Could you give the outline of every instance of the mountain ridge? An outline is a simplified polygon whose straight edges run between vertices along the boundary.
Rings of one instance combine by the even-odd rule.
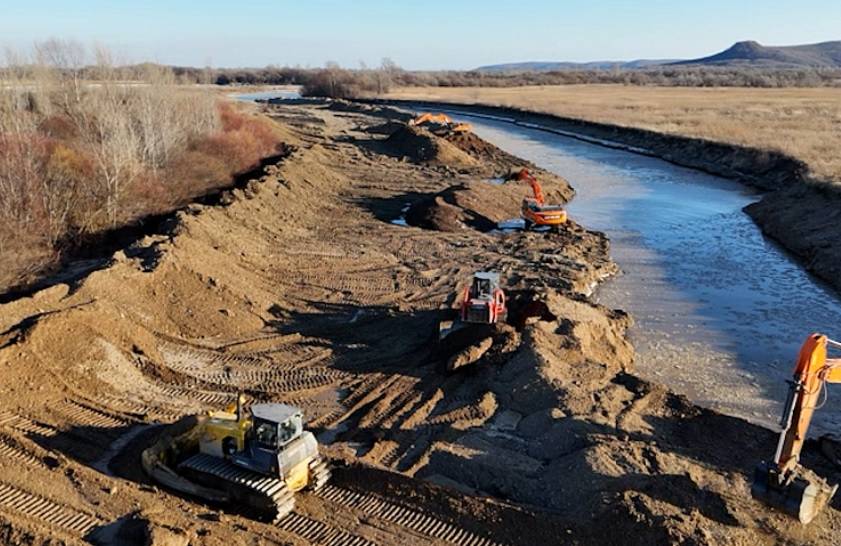
[[[613,69],[632,70],[658,67],[701,66],[782,68],[841,68],[841,41],[828,41],[811,44],[784,46],[767,46],[752,40],[738,41],[723,51],[709,56],[692,59],[641,59],[630,61],[604,61],[582,62],[547,61],[529,61],[480,66],[476,70],[482,72],[536,72],[586,70],[609,70]]]

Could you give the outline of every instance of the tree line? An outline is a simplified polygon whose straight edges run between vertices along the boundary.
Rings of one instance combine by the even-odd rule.
[[[737,87],[760,88],[809,87],[841,87],[841,70],[821,68],[795,68],[669,66],[634,69],[575,70],[506,72],[472,71],[410,71],[402,69],[390,59],[385,59],[380,67],[350,69],[341,67],[335,63],[329,63],[323,68],[271,67],[251,69],[204,69],[177,67],[175,71],[184,81],[222,85],[301,85],[303,94],[346,98],[384,93],[393,87],[512,87],[532,85],[608,84],[677,87]]]
[[[276,151],[280,143],[272,121],[244,112],[206,88],[178,85],[184,82],[172,68],[151,64],[135,67],[130,79],[124,67],[117,67],[106,48],[86,48],[75,42],[52,40],[39,43],[27,57],[9,51],[0,74],[0,290],[56,262],[66,250],[72,249],[91,235],[130,223],[148,214],[170,210],[194,196],[230,182],[232,174],[243,171]]]

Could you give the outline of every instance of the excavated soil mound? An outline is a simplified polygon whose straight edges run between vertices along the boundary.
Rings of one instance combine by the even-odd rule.
[[[513,182],[498,184],[481,181],[475,181],[450,187],[413,205],[405,216],[407,223],[412,226],[441,231],[452,232],[470,228],[485,232],[495,229],[500,221],[519,217],[522,199],[530,194],[530,188],[523,183]],[[564,187],[560,184],[548,184],[544,189],[549,202],[564,202],[566,193]]]
[[[454,132],[445,136],[446,140],[454,145],[458,148],[474,157],[493,160],[499,158],[505,153],[494,145],[482,139],[472,132]]]
[[[755,464],[774,453],[774,432],[692,405],[688,400],[632,375],[633,350],[625,335],[630,317],[595,304],[586,295],[597,280],[615,272],[606,237],[571,223],[558,234],[517,234],[492,238],[470,228],[454,235],[387,225],[370,209],[370,202],[401,202],[406,195],[428,194],[457,209],[492,220],[517,211],[525,188],[466,181],[459,187],[436,166],[398,162],[381,154],[363,127],[384,122],[370,113],[334,115],[325,106],[282,106],[306,143],[247,192],[238,190],[222,205],[192,207],[174,216],[170,228],[114,255],[112,263],[72,285],[58,285],[0,306],[0,454],[0,543],[77,543],[96,532],[112,533],[119,521],[135,521],[162,538],[195,544],[440,544],[446,542],[498,544],[680,544],[709,546],[836,545],[841,534],[839,499],[806,527],[750,499],[750,479]],[[257,400],[290,403],[301,407],[327,458],[382,469],[379,473],[339,469],[324,491],[297,495],[295,513],[271,526],[153,487],[138,473],[136,447],[154,437],[155,425],[228,405],[241,390]],[[478,269],[499,270],[504,290],[511,296],[511,325],[472,336],[454,374],[441,371],[456,353],[435,354],[437,319]],[[841,473],[809,444],[801,462],[835,484]],[[484,172],[523,164],[478,165]]]
[[[469,167],[477,165],[477,161],[454,145],[422,128],[404,125],[385,140],[386,147],[395,155],[408,158],[412,161],[420,163],[435,163],[458,167]]]

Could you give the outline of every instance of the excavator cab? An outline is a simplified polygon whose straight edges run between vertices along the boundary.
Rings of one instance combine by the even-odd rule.
[[[800,465],[799,460],[814,410],[820,406],[820,400],[827,383],[841,383],[841,359],[831,359],[827,357],[829,347],[841,348],[841,344],[835,342],[820,334],[813,334],[806,340],[800,351],[781,420],[782,429],[773,460],[760,462],[755,471],[751,491],[753,497],[796,518],[802,523],[809,523],[830,501],[839,486],[829,484],[822,478]]]

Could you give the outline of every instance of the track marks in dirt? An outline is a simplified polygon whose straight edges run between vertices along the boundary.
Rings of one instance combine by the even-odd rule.
[[[473,533],[465,529],[446,522],[427,514],[392,503],[376,495],[352,490],[328,484],[318,493],[319,497],[336,504],[359,511],[367,518],[376,518],[410,530],[427,539],[466,546],[493,546],[497,544],[489,539]]]
[[[44,497],[30,493],[24,490],[8,484],[0,483],[0,510],[22,516],[54,528],[59,528],[75,536],[80,537],[86,536],[101,523],[95,516],[55,502]]]
[[[4,410],[0,410],[0,426],[4,426],[26,434],[31,434],[47,438],[52,437],[58,434],[58,430],[49,425],[36,422],[13,413]]]
[[[22,446],[13,438],[0,432],[0,460],[7,461],[16,461],[26,465],[46,467],[44,462],[27,449]]]
[[[161,350],[166,366],[180,375],[206,384],[223,386],[227,389],[233,388],[255,390],[271,394],[285,393],[317,389],[338,384],[344,380],[348,374],[321,364],[331,357],[333,351],[302,345],[298,345],[284,350],[283,361],[277,362],[274,357],[266,355],[271,351],[262,351],[258,353],[236,354],[224,353],[181,346],[176,346],[168,343],[162,345]]]
[[[73,424],[98,428],[102,429],[119,428],[129,425],[132,421],[127,419],[121,418],[114,415],[74,400],[66,399],[52,408],[54,412],[61,416],[65,420]]]
[[[276,524],[279,528],[303,539],[312,544],[331,546],[376,546],[376,544],[363,538],[335,528],[320,521],[312,519],[293,511]]]

